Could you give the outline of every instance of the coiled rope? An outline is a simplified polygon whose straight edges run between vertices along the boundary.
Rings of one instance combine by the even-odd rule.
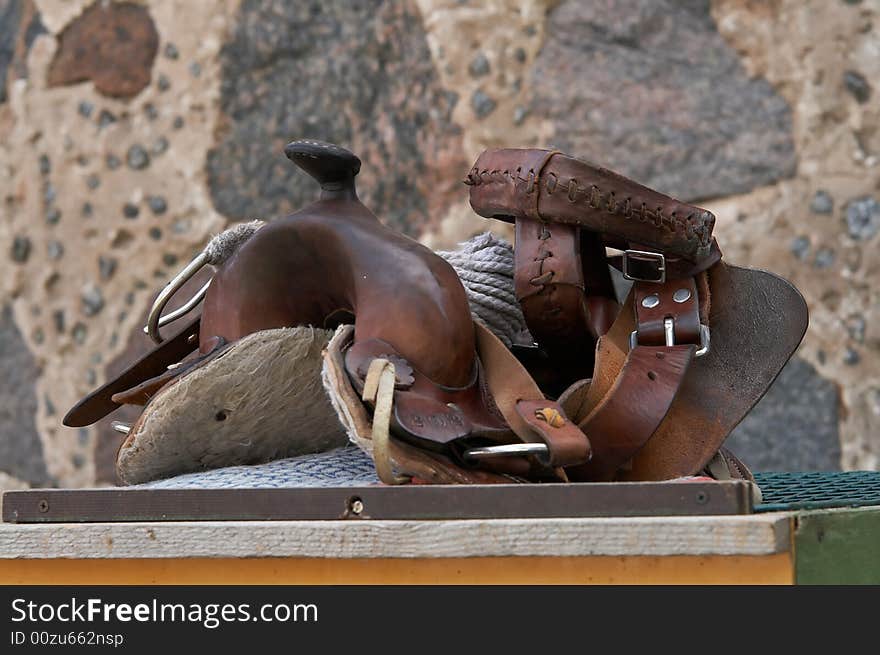
[[[487,327],[509,348],[519,335],[527,331],[525,320],[514,292],[514,258],[512,245],[488,232],[460,244],[458,249],[453,251],[437,251],[439,255],[452,265],[462,282],[467,294],[473,318]]]

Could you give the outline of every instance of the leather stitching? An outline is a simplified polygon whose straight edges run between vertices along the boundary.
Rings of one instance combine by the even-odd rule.
[[[585,198],[588,205],[595,210],[600,210],[629,219],[633,218],[669,232],[683,232],[687,241],[691,242],[695,240],[703,247],[708,247],[711,238],[710,225],[712,217],[708,211],[691,211],[684,217],[678,217],[677,213],[665,214],[662,205],[652,209],[642,202],[638,209],[634,210],[631,196],[617,202],[614,190],[604,192],[594,184],[588,188],[580,186],[575,178],[571,178],[565,182],[561,182],[556,174],[551,172],[547,173],[542,180],[537,177],[533,168],[529,169],[526,177],[522,177],[522,168],[517,168],[515,172],[495,170],[479,169],[475,167],[468,174],[464,182],[467,186],[478,186],[495,183],[507,184],[511,180],[516,188],[518,182],[527,184],[525,192],[528,196],[544,181],[544,188],[549,195],[560,185],[566,192],[568,201],[573,204]]]

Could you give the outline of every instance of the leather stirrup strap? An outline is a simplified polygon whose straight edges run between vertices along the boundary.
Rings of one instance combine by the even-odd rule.
[[[566,356],[573,359],[592,358],[592,344],[596,336],[591,333],[586,305],[583,301],[585,286],[580,254],[579,228],[575,226],[543,223],[527,218],[518,218],[515,225],[514,274],[515,292],[530,332],[535,340],[550,352],[566,351]]]
[[[582,431],[567,417],[559,404],[546,398],[532,378],[516,358],[497,337],[479,323],[475,323],[477,346],[485,373],[486,383],[492,397],[502,415],[516,435],[526,442],[544,442],[549,448],[549,465],[553,467],[563,467],[581,464],[589,460],[591,453],[590,443]],[[546,420],[555,411],[562,421]]]

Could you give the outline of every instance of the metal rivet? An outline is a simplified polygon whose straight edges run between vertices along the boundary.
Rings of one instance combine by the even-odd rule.
[[[653,308],[660,304],[660,300],[658,294],[652,294],[647,296],[643,299],[641,303],[643,307],[648,308]]]
[[[679,303],[683,303],[687,301],[691,298],[691,292],[687,289],[683,288],[675,291],[673,297],[674,302]]]

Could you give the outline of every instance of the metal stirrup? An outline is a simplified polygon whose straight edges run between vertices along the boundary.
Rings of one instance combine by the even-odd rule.
[[[162,311],[173,295],[204,266],[210,261],[207,252],[202,252],[171,280],[159,293],[150,310],[148,317],[147,324],[143,329],[155,343],[160,344],[165,340],[159,333],[159,329],[187,314],[203,300],[211,283],[210,280],[189,300],[182,306],[166,315],[161,317]]]

